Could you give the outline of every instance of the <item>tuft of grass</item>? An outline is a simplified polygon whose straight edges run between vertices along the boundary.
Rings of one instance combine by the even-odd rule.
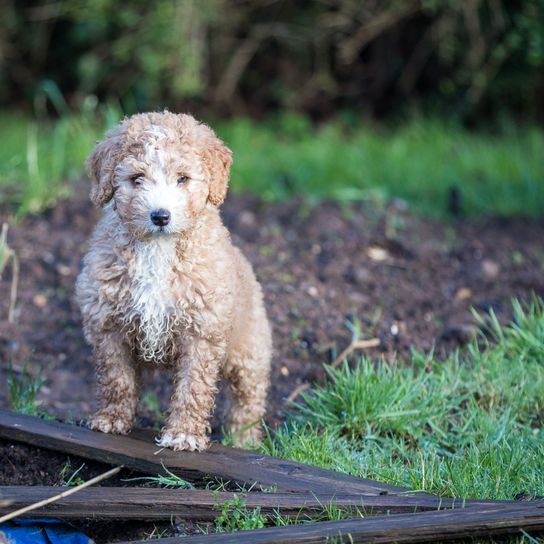
[[[536,297],[525,306],[514,300],[514,322],[502,327],[493,314],[479,320],[486,334],[462,352],[454,353],[443,362],[414,352],[410,367],[381,362],[373,363],[364,356],[353,369],[346,364],[337,369],[329,369],[327,382],[303,394],[302,401],[296,404],[285,426],[266,439],[263,448],[266,453],[444,496],[504,499],[513,499],[519,492],[544,496],[544,472],[540,469],[544,453],[544,302]]]
[[[86,482],[78,475],[85,467],[85,463],[82,463],[76,470],[72,471],[72,463],[70,459],[68,459],[62,468],[60,472],[61,485],[66,487],[70,487],[80,485]]]
[[[364,517],[363,513],[357,508],[342,509],[337,507],[333,501],[321,504],[321,511],[310,516],[301,511],[296,517],[289,517],[282,515],[280,509],[275,509],[272,515],[264,515],[259,506],[253,509],[247,508],[247,502],[243,493],[223,502],[214,504],[214,509],[220,513],[214,518],[215,532],[234,532],[261,528],[267,526],[282,526],[302,524],[310,522],[339,520],[356,517]],[[205,528],[200,528],[204,532],[210,532]]]
[[[24,365],[22,372],[16,372],[10,363],[8,378],[8,388],[10,396],[10,406],[12,410],[26,415],[42,417],[47,417],[47,414],[43,411],[37,398],[44,381],[40,375],[34,377]]]
[[[266,524],[267,519],[261,512],[260,506],[253,509],[248,509],[244,498],[237,495],[232,499],[227,500],[221,504],[214,505],[214,508],[220,512],[214,519],[215,527],[216,532],[230,532],[248,530],[263,528]]]
[[[191,483],[174,474],[163,465],[162,464],[164,473],[156,476],[137,477],[124,480],[128,482],[137,481],[143,481],[159,485],[166,488],[189,489],[193,489],[194,487]]]
[[[297,418],[301,421],[305,420],[327,429],[335,435],[342,435],[351,440],[372,438],[383,434],[402,437],[408,440],[414,440],[421,436],[427,423],[432,421],[431,412],[436,409],[433,405],[434,398],[429,392],[429,375],[416,375],[413,369],[405,369],[401,372],[396,365],[381,365],[377,367],[368,359],[362,359],[360,364],[351,369],[346,362],[338,369],[327,367],[329,381],[335,385],[334,389],[318,388],[310,393],[302,393],[302,402],[293,404],[297,410]]]

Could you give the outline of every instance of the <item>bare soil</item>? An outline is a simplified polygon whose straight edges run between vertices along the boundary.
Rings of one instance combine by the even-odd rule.
[[[401,357],[408,365],[411,350],[434,351],[441,357],[466,343],[476,331],[471,308],[484,313],[492,309],[503,323],[511,317],[510,298],[528,299],[533,292],[544,296],[544,220],[486,218],[459,220],[449,225],[411,215],[398,204],[379,210],[364,204],[341,205],[329,202],[313,205],[300,201],[277,204],[264,203],[256,198],[231,196],[221,211],[235,243],[241,247],[254,266],[264,290],[269,315],[273,325],[275,350],[267,423],[273,426],[282,422],[288,405],[285,399],[299,384],[323,379],[323,363],[330,362],[351,341],[350,323],[360,325],[363,338],[378,338],[381,345],[366,352],[372,359]],[[20,260],[19,290],[13,324],[7,320],[11,271],[9,266],[0,281],[0,408],[10,407],[7,381],[10,363],[16,376],[25,369],[46,380],[39,397],[45,411],[65,420],[82,421],[93,411],[93,372],[90,348],[84,343],[78,311],[73,299],[73,288],[87,240],[98,214],[87,201],[87,189],[83,184],[72,199],[59,202],[53,209],[39,216],[29,217],[10,228],[8,240]],[[58,485],[67,456],[0,441],[0,485]],[[169,378],[156,369],[151,369],[138,424],[158,425],[157,415],[148,392],[156,393],[162,411],[168,406]],[[141,537],[153,530],[153,526],[131,527],[93,524],[84,527],[102,543],[120,537]],[[88,462],[80,475],[85,479],[108,468]],[[221,423],[220,416],[214,421],[217,432]],[[83,461],[72,459],[75,468]],[[108,484],[120,483],[121,476]]]

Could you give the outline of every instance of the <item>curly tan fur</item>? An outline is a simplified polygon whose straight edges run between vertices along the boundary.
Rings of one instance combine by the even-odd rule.
[[[85,337],[93,347],[97,374],[99,409],[89,425],[102,432],[127,433],[131,429],[137,409],[139,371],[147,365],[159,365],[173,372],[174,387],[168,420],[161,432],[160,445],[179,450],[203,450],[209,445],[209,422],[214,406],[217,381],[222,374],[230,384],[233,400],[227,429],[234,433],[238,444],[258,441],[261,435],[260,420],[264,416],[270,369],[271,335],[260,287],[247,260],[231,243],[229,233],[222,224],[218,208],[225,198],[232,159],[230,150],[217,138],[211,129],[189,116],[164,112],[140,114],[124,120],[98,143],[86,161],[92,178],[91,201],[105,208],[93,234],[76,287],[76,295],[82,312]],[[171,218],[167,225],[156,226],[150,218],[150,213],[158,208],[169,210]]]

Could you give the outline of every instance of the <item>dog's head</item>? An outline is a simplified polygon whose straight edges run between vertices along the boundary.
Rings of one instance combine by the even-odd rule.
[[[136,237],[141,238],[157,234],[176,234],[190,229],[207,205],[219,206],[225,198],[232,159],[231,152],[209,127],[198,122],[190,115],[163,112],[138,114],[124,120],[107,134],[104,140],[97,143],[87,160],[87,164],[92,180],[91,199],[97,206],[103,206],[113,200],[113,206],[123,222]]]

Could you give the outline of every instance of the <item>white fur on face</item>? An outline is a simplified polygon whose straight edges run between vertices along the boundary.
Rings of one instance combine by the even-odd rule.
[[[186,192],[180,189],[176,183],[172,184],[165,181],[158,181],[152,185],[146,185],[141,188],[141,202],[147,211],[147,230],[151,233],[173,233],[186,227],[187,217],[187,197]],[[151,220],[151,213],[160,209],[167,210],[170,214],[170,220],[168,224],[163,227],[156,226]]]
[[[151,126],[146,132],[150,137],[143,146],[143,154],[137,157],[130,157],[117,166],[116,174],[122,181],[116,195],[116,200],[119,204],[120,214],[131,230],[139,236],[174,234],[186,230],[191,223],[190,202],[192,195],[207,189],[204,173],[200,161],[191,153],[187,152],[160,127]],[[151,220],[151,213],[162,209],[170,212],[170,222],[164,226],[156,226]],[[178,184],[178,179],[182,174],[190,179],[186,185]],[[136,174],[142,174],[138,185],[134,185],[130,180]]]

